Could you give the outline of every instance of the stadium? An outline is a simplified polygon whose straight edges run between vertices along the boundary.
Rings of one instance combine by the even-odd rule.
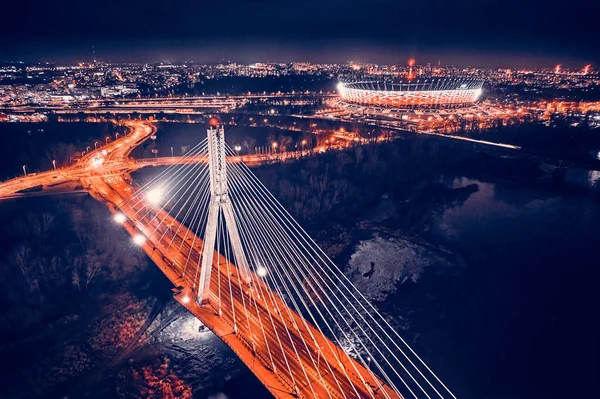
[[[472,104],[478,99],[482,92],[483,81],[474,79],[444,78],[432,78],[428,79],[407,80],[397,82],[383,81],[342,82],[338,83],[338,90],[343,102],[368,106],[405,109],[422,108],[428,109],[433,108],[448,108],[468,106]]]

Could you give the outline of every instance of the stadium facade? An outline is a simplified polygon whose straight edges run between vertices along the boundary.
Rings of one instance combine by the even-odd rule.
[[[483,81],[474,79],[446,78],[433,78],[399,82],[379,81],[342,82],[338,83],[338,90],[343,102],[368,106],[391,108],[442,108],[459,107],[471,105],[478,99],[482,92]]]

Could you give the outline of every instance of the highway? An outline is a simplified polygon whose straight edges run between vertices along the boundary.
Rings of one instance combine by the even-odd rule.
[[[130,122],[123,123],[133,132],[122,137],[82,156],[78,161],[71,165],[53,170],[37,173],[33,173],[6,181],[0,184],[0,199],[16,198],[20,196],[28,196],[53,188],[57,191],[68,186],[69,190],[74,189],[73,184],[68,184],[75,182],[75,187],[80,184],[81,179],[100,174],[104,176],[119,175],[138,168],[135,163],[126,158],[121,159],[118,166],[108,169],[103,166],[107,159],[115,158],[107,155],[117,150],[130,152],[138,144],[141,136],[145,141],[146,137],[156,132],[156,128],[150,124]]]
[[[166,166],[187,164],[206,163],[206,158],[201,156],[189,157],[165,157],[138,159],[129,159],[129,152],[139,144],[139,138],[126,136],[97,149],[86,155],[74,164],[53,170],[30,174],[11,179],[0,184],[0,201],[4,200],[45,195],[80,192],[85,189],[83,179],[95,176],[101,176],[106,178],[124,176],[128,176],[131,172],[145,167],[156,166]],[[283,162],[288,160],[297,159],[308,153],[308,151],[292,151],[283,153],[271,154],[255,154],[227,157],[232,162],[242,162],[251,167],[266,163]],[[145,131],[155,132],[155,126],[140,123],[135,126],[143,126]],[[325,151],[325,147],[317,147],[313,151]],[[128,152],[125,156],[117,156],[124,151]],[[102,159],[101,165],[97,159]],[[107,155],[102,155],[105,150]],[[128,126],[134,126],[131,122]]]

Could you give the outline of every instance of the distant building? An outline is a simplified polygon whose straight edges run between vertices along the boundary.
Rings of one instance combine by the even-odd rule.
[[[100,90],[101,97],[117,97],[129,95],[134,94],[139,94],[139,89],[133,84],[121,84],[117,85],[105,87],[102,87]]]
[[[369,106],[393,108],[440,108],[470,105],[478,99],[482,92],[483,81],[475,79],[432,78],[428,79],[402,80],[397,82],[379,81],[343,82],[338,83],[338,90],[344,102]]]

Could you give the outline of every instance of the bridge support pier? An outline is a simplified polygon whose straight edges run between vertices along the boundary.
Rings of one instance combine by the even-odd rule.
[[[215,249],[219,219],[222,213],[225,220],[225,225],[237,267],[240,271],[243,280],[246,284],[250,284],[251,278],[249,267],[242,245],[233,208],[228,193],[224,131],[223,125],[219,125],[217,118],[212,118],[207,132],[208,136],[208,144],[210,179],[211,197],[202,253],[202,259],[200,279],[197,300],[199,304],[208,303],[211,274]]]

